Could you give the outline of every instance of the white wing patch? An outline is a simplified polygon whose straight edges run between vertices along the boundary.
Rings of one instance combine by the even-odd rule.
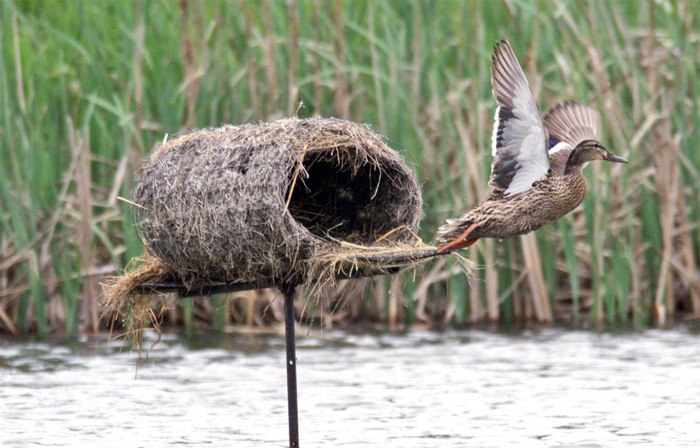
[[[565,152],[570,153],[570,151],[574,148],[568,143],[563,141],[558,143],[553,147],[549,150],[550,157],[551,157],[557,154]]]
[[[559,175],[563,175],[565,172],[567,163],[570,155],[574,148],[568,142],[560,141],[550,148],[549,153],[550,169]],[[550,135],[550,145],[552,141],[552,137]]]

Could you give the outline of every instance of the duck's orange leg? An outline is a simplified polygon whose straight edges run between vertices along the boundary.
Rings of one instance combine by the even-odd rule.
[[[466,239],[478,226],[477,224],[471,224],[464,233],[455,239],[447,243],[438,246],[436,252],[439,253],[449,250],[454,250],[468,247],[474,244],[480,238]]]

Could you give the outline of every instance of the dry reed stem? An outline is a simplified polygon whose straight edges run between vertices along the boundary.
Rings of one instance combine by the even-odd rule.
[[[475,323],[481,321],[485,315],[481,292],[479,288],[471,287],[469,289],[469,294],[470,322]],[[475,250],[469,252],[469,260],[471,263],[476,265],[478,262],[478,252]]]
[[[697,265],[692,253],[692,242],[688,229],[688,221],[680,177],[680,156],[682,152],[677,141],[672,140],[670,114],[668,102],[664,100],[662,104],[665,112],[655,129],[655,146],[654,157],[656,186],[660,201],[662,240],[662,258],[659,279],[654,301],[655,309],[654,316],[661,325],[668,319],[673,319],[677,301],[676,292],[684,290],[689,292],[691,309],[694,313],[700,310],[700,292],[695,278],[697,274]],[[675,267],[676,276],[672,275],[671,269]]]
[[[299,92],[299,88],[297,84],[298,60],[299,37],[297,4],[296,0],[291,0],[288,2],[289,34],[289,64],[290,64],[288,80],[288,96],[287,115],[291,116],[295,115]]]
[[[343,18],[342,4],[341,0],[336,0],[334,4],[334,20],[336,28],[336,49],[337,53],[336,82],[334,94],[334,99],[335,111],[339,117],[346,120],[350,119],[350,101],[346,76],[346,45]]]
[[[16,91],[19,107],[22,113],[26,113],[26,104],[23,81],[24,79],[22,72],[22,60],[20,52],[20,47],[18,25],[18,20],[16,11],[13,11],[11,23],[12,27],[13,47],[14,53],[15,71]]]
[[[490,322],[497,322],[499,318],[498,270],[496,265],[496,261],[494,256],[495,252],[495,245],[493,240],[488,240],[485,245],[485,250],[483,251],[484,257],[485,283],[486,289],[486,299],[487,317]]]
[[[5,325],[8,331],[14,336],[18,336],[18,331],[12,319],[7,313],[4,307],[4,304],[0,303],[0,319]]]
[[[419,282],[414,292],[414,300],[416,303],[416,317],[418,321],[425,323],[432,323],[433,319],[426,311],[429,301],[429,289],[432,285],[443,282],[448,278],[449,274],[445,268],[445,258],[441,257],[430,269],[426,274],[420,277]]]
[[[191,128],[193,125],[194,114],[199,87],[197,80],[198,77],[197,72],[194,46],[189,35],[190,34],[188,0],[180,0],[180,10],[181,14],[180,18],[182,31],[181,44],[183,55],[183,61],[185,76],[183,81],[182,88],[186,93],[186,113],[184,121],[185,128]]]
[[[314,31],[314,36],[316,44],[316,48],[313,52],[313,64],[314,70],[313,83],[314,101],[313,108],[317,117],[322,115],[322,85],[321,78],[320,47],[320,42],[322,42],[321,33],[321,26],[319,17],[319,13],[321,9],[321,0],[314,0],[312,16],[312,24]]]
[[[77,135],[75,130],[69,122],[69,139],[71,143],[72,155],[77,161],[75,174],[76,192],[78,203],[78,208],[81,218],[78,230],[78,242],[83,270],[88,271],[93,269],[95,265],[94,254],[92,245],[93,241],[93,234],[92,225],[93,221],[91,185],[92,187],[89,143],[82,137]],[[99,325],[99,301],[100,295],[99,280],[92,276],[86,276],[84,280],[83,296],[84,300],[84,311],[86,315],[86,323],[92,332],[97,332]]]
[[[134,83],[133,87],[134,111],[134,120],[136,133],[140,132],[143,128],[143,50],[145,47],[145,27],[143,20],[142,2],[136,2],[136,28],[134,32],[135,37],[134,54]],[[142,150],[141,143],[141,139],[135,138],[139,154],[134,154],[133,161],[138,162],[137,158]],[[132,163],[133,168],[139,165]]]
[[[260,119],[264,117],[263,105],[258,96],[258,77],[252,45],[248,45],[246,59],[247,63],[246,67],[248,82],[250,101],[252,110],[257,112],[257,118]],[[243,10],[245,21],[245,34],[247,42],[253,42],[252,17],[250,11],[250,5],[246,4],[243,8]]]
[[[278,83],[277,66],[275,62],[276,56],[276,50],[275,35],[272,29],[271,4],[270,0],[265,0],[262,10],[265,35],[262,44],[265,67],[267,87],[266,91],[267,95],[267,99],[266,116],[270,117],[275,109],[275,105],[278,95]]]
[[[398,329],[400,320],[401,320],[402,316],[403,305],[405,304],[405,297],[404,295],[400,277],[395,276],[390,279],[388,320],[390,329],[394,330]]]
[[[10,283],[10,278],[11,270],[14,264],[9,262],[18,259],[8,239],[3,235],[0,241],[0,321],[4,323],[6,328],[12,335],[16,336],[18,332],[17,328],[12,319],[4,308],[11,303],[11,300],[6,299],[7,295],[6,292]]]
[[[481,173],[479,157],[473,142],[476,141],[474,127],[468,117],[463,117],[458,105],[456,101],[452,105],[456,117],[455,124],[462,146],[463,156],[466,163],[467,173],[465,177],[470,180],[466,186],[466,204],[474,204],[486,195],[486,182]],[[479,321],[486,315],[479,288],[469,288],[469,314],[471,323]],[[483,269],[489,271],[485,276],[487,282],[492,282],[497,279],[493,271],[493,259],[490,255],[491,264],[487,261]],[[471,250],[469,254],[469,261],[474,265],[478,265],[478,250]],[[454,304],[450,304],[444,319],[450,318],[455,311]],[[490,283],[486,285],[488,291],[492,291],[499,286]],[[490,304],[490,309],[497,308],[498,304]],[[489,294],[488,299],[493,300],[493,296]],[[461,173],[457,173],[458,177],[465,176]],[[482,246],[477,249],[483,251]]]
[[[421,107],[421,100],[420,83],[422,70],[421,69],[421,63],[423,60],[422,50],[423,26],[421,4],[417,1],[414,7],[418,9],[418,11],[414,16],[414,31],[413,40],[411,44],[412,56],[413,59],[411,79],[410,78],[412,96],[416,101],[419,108]]]
[[[368,2],[368,27],[371,63],[373,72],[378,74],[380,72],[375,29],[375,15],[374,11],[375,5],[373,2]],[[383,91],[380,76],[374,76],[374,84],[375,96],[377,99],[377,106],[379,121],[379,127],[382,131],[386,129],[386,117]]]
[[[373,307],[372,313],[377,316],[380,321],[386,322],[387,316],[385,306],[386,286],[387,278],[385,277],[380,277],[374,280],[373,285],[372,303]]]
[[[549,294],[542,270],[540,253],[535,234],[531,234],[521,235],[520,240],[522,245],[525,268],[528,273],[527,277],[530,288],[531,299],[536,321],[544,323],[551,323],[553,319],[551,308],[549,301]]]

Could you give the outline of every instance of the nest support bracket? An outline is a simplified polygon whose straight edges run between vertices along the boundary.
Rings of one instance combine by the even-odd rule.
[[[296,285],[293,283],[287,283],[281,288],[284,296],[285,330],[287,373],[288,416],[289,422],[289,444],[290,448],[294,448],[299,447],[298,414],[297,395],[296,359],[295,334],[295,311],[294,306],[296,291]]]

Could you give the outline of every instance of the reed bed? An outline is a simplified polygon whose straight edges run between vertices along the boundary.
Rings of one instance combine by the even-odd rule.
[[[313,306],[299,305],[307,320],[331,325],[364,320],[401,326],[419,322],[464,325],[481,322],[572,322],[579,325],[667,323],[700,316],[699,230],[700,216],[700,3],[693,0],[669,2],[389,1],[214,1],[148,2],[136,1],[68,2],[0,0],[0,332],[93,332],[106,328],[99,305],[100,283],[120,273],[128,260],[144,252],[132,223],[130,206],[116,198],[131,197],[137,167],[164,136],[188,129],[273,120],[286,116],[342,118],[369,124],[390,139],[417,172],[423,191],[424,215],[419,236],[430,244],[443,219],[457,216],[487,195],[494,102],[490,93],[490,49],[499,38],[509,38],[543,107],[568,98],[590,104],[602,114],[604,144],[630,161],[630,165],[594,164],[588,169],[589,193],[581,207],[564,219],[531,235],[508,241],[481,241],[463,255],[478,267],[476,282],[465,279],[452,259],[439,260],[420,269],[391,278],[341,283]],[[274,292],[260,291],[202,300],[184,300],[158,315],[166,323],[186,326],[263,326],[281,320],[280,303]]]

